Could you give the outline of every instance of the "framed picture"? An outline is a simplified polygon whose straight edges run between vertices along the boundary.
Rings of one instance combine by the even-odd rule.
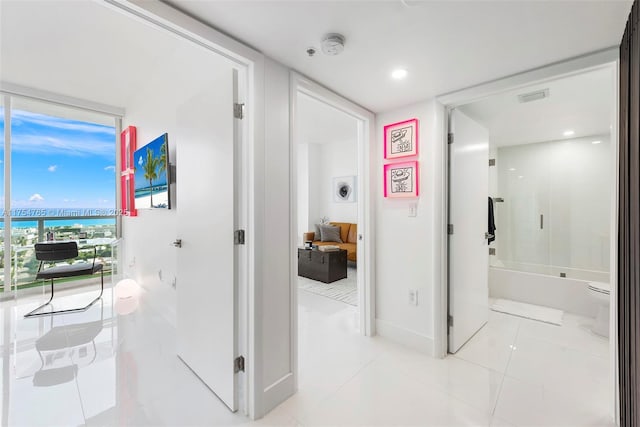
[[[413,119],[404,121],[384,126],[384,159],[391,159],[414,156],[418,155],[418,119]]]
[[[134,189],[135,205],[136,209],[142,209],[159,208],[170,209],[170,169],[168,143],[168,134],[165,133],[159,137],[134,152]]]
[[[407,198],[418,197],[419,193],[419,188],[418,161],[411,161],[409,162],[395,163],[384,165],[384,198]]]
[[[356,201],[356,176],[347,176],[343,177],[337,177],[333,178],[333,183],[332,187],[335,202],[347,203],[351,203]]]

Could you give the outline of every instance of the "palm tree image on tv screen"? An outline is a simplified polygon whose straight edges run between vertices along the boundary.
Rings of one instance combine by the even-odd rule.
[[[134,160],[135,172],[134,176],[135,182],[135,204],[137,209],[154,208],[170,208],[168,165],[168,135],[166,133],[134,152]]]

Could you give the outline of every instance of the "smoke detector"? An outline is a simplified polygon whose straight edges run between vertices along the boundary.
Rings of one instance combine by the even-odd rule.
[[[345,39],[343,35],[336,33],[330,33],[325,35],[322,41],[321,46],[323,53],[330,56],[334,56],[340,54],[344,49]]]
[[[549,97],[549,88],[541,90],[523,94],[521,94],[517,96],[520,103],[525,103],[543,99]]]

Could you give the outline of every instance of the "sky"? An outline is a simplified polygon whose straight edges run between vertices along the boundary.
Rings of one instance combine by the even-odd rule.
[[[115,160],[115,131],[113,127],[38,114],[12,109],[11,137],[12,149],[12,195],[12,208],[49,208],[53,209],[68,208],[86,208],[109,209],[115,207],[115,187],[116,183]],[[3,149],[0,154],[0,165],[3,169],[6,154]],[[0,194],[4,197],[3,171],[0,177]],[[0,114],[0,129],[4,129],[4,116]]]

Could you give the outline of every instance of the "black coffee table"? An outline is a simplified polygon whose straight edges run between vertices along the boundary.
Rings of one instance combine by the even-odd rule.
[[[315,249],[311,250],[307,250],[298,248],[298,275],[304,277],[326,283],[330,283],[347,277],[347,251],[342,249],[334,251],[323,252]]]

